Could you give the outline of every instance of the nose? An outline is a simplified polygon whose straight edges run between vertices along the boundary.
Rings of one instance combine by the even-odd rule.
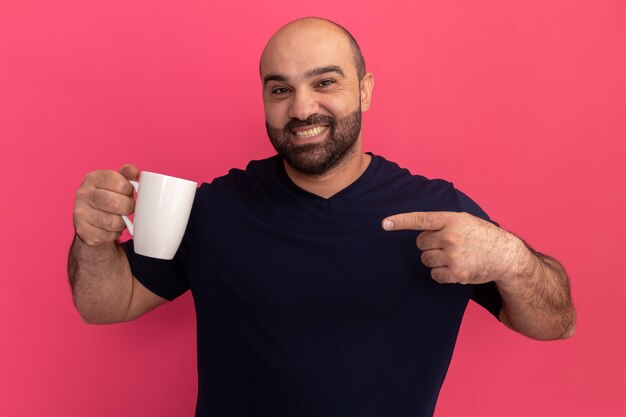
[[[301,120],[305,120],[319,112],[319,104],[313,95],[309,92],[301,90],[293,94],[289,109],[289,117]]]

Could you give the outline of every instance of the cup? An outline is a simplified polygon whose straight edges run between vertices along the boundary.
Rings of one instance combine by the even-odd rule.
[[[143,171],[139,182],[129,181],[137,193],[134,217],[134,223],[126,216],[122,216],[130,233],[134,239],[134,253],[150,257],[169,260],[173,258],[180,245],[187,225],[197,186],[196,182],[161,174]]]

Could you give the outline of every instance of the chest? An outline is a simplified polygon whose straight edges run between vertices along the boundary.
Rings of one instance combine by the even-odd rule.
[[[430,278],[430,271],[421,263],[419,250],[415,246],[416,232],[385,232],[379,224],[394,209],[383,206],[343,206],[330,204],[304,207],[283,207],[275,204],[262,211],[256,203],[249,207],[241,205],[201,220],[193,251],[189,279],[194,298],[202,300],[202,305],[208,306],[212,316],[236,313],[269,320],[291,317],[304,321],[318,321],[321,313],[330,321],[363,322],[385,321],[404,316],[449,317],[451,313],[457,321],[465,307],[472,289],[458,285],[439,285]]]

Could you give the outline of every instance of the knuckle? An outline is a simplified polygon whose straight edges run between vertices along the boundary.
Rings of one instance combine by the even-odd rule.
[[[440,222],[440,215],[437,214],[433,212],[428,212],[430,213],[425,213],[421,215],[422,217],[422,222],[428,226],[430,228],[432,228]]]
[[[414,216],[414,220],[416,224],[425,225],[427,229],[431,227],[433,222],[431,216],[421,212],[419,213],[415,213]]]
[[[114,215],[107,213],[102,212],[98,212],[95,216],[94,222],[102,229],[107,232],[116,232],[122,230],[121,224],[123,222],[120,216]]]
[[[73,224],[75,229],[77,230],[80,228],[82,228],[84,223],[86,223],[87,215],[86,211],[84,208],[80,207],[75,207],[73,211]]]
[[[89,199],[89,191],[84,185],[77,189],[75,196],[75,204],[77,205]]]
[[[114,231],[115,232],[120,232],[124,230],[126,226],[125,225],[124,221],[122,220],[121,216],[117,215],[113,215],[110,220],[109,222],[110,226],[110,230]]]
[[[105,190],[99,189],[93,189],[89,194],[89,198],[92,203],[97,207],[106,207],[109,203],[110,200],[108,194]]]
[[[95,207],[103,210],[109,213],[121,214],[125,214],[126,206],[124,201],[125,197],[118,195],[106,190],[94,190],[96,191],[93,196],[93,202]]]
[[[459,252],[454,250],[449,250],[451,251],[447,251],[447,254],[450,264],[458,267],[462,260],[462,258]]]
[[[111,190],[116,192],[120,194],[129,195],[131,194],[133,189],[128,180],[119,173],[113,172],[114,176],[112,178],[111,186]]]
[[[93,221],[94,225],[103,230],[110,230],[111,224],[109,217],[109,216],[102,212],[96,212],[93,217]]]
[[[85,240],[84,238],[86,234],[84,228],[83,224],[84,223],[75,221],[74,223],[74,227],[76,234],[77,234],[82,238],[80,239]]]
[[[416,224],[418,224],[422,222],[423,221],[423,217],[422,213],[416,212],[412,213],[411,212],[410,220]]]
[[[446,233],[443,238],[444,242],[448,244],[448,246],[454,247],[458,247],[462,243],[462,239],[461,236],[456,233]]]
[[[77,189],[75,195],[77,199],[82,198],[83,198],[88,194],[87,192],[87,188],[83,185]]]
[[[86,177],[83,185],[93,185],[98,188],[113,191],[119,193],[129,194],[133,190],[129,182],[125,179],[123,175],[118,172],[110,170],[91,171]]]
[[[108,243],[112,242],[116,240],[118,236],[118,233],[105,230],[99,230],[97,234],[94,237],[94,242],[97,244]]]
[[[88,173],[85,176],[83,183],[83,185],[90,183],[94,183],[97,180],[98,174],[99,171],[92,171]]]
[[[89,172],[85,177],[85,181],[84,179],[83,185],[95,185],[97,186],[101,184],[106,177],[106,175],[107,171],[101,170],[96,170]]]
[[[85,211],[83,207],[79,206],[75,206],[73,210],[73,218],[76,220],[84,217],[84,213]]]
[[[462,220],[465,213],[461,212],[454,212],[456,213],[451,213],[448,219],[448,225],[458,225]]]
[[[458,281],[458,282],[463,283],[468,283],[471,277],[471,276],[470,272],[466,269],[457,267],[455,272],[454,275]]]
[[[466,223],[472,221],[476,217],[466,212],[460,212],[457,217],[456,215],[454,220],[460,223]]]
[[[129,215],[133,213],[135,208],[135,201],[131,198],[126,197],[121,200],[120,204],[119,211],[120,214]]]

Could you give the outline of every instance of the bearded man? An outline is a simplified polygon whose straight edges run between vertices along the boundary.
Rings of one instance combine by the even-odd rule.
[[[245,170],[233,170],[198,189],[184,239],[173,261],[156,260],[134,253],[132,240],[120,245],[117,241],[125,226],[120,216],[133,212],[132,188],[128,181],[138,177],[138,169],[129,164],[118,171],[90,172],[77,193],[74,215],[75,237],[70,254],[69,272],[75,303],[82,317],[90,323],[110,323],[131,320],[191,289],[196,306],[198,339],[198,387],[197,416],[348,417],[431,416],[451,358],[463,314],[470,298],[482,305],[508,327],[535,339],[557,339],[572,336],[575,318],[566,273],[556,261],[533,250],[518,238],[493,224],[477,205],[448,182],[416,176],[380,156],[362,151],[361,115],[370,107],[374,80],[353,37],[341,26],[320,18],[304,18],[288,24],[273,35],[262,53],[260,68],[267,133],[278,154],[265,160],[251,162]]]

